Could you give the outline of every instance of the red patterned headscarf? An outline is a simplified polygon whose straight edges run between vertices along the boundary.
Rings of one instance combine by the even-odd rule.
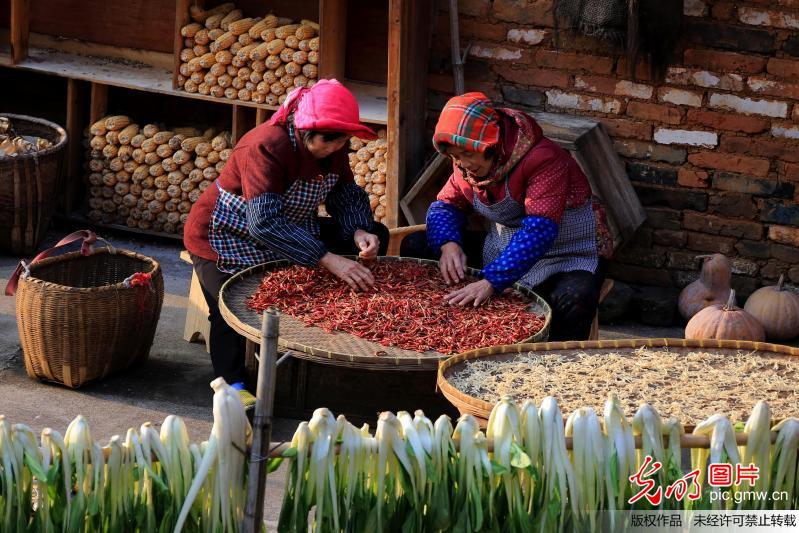
[[[473,92],[451,98],[443,108],[436,126],[433,141],[436,150],[445,154],[447,145],[459,146],[467,150],[483,153],[489,148],[495,146],[500,139],[499,117],[487,96],[480,92]]]

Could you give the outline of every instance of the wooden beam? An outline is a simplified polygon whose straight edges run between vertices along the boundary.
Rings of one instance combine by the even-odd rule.
[[[181,34],[181,28],[190,23],[189,6],[192,0],[176,0],[175,23],[173,52],[174,58],[174,63],[172,85],[174,89],[178,88],[177,78],[181,62],[180,57],[180,53],[183,48],[184,37]]]
[[[95,83],[91,83],[90,114],[89,123],[93,124],[108,113],[108,86],[103,84]]]
[[[65,194],[62,207],[65,215],[69,215],[80,207],[79,197],[83,175],[82,168],[83,151],[82,147],[83,131],[87,123],[87,116],[86,82],[72,79],[68,79],[67,90],[67,106],[66,127],[68,139],[66,173],[65,177],[66,181]]]
[[[319,79],[326,79],[334,78],[342,81],[345,76],[346,41],[347,29],[347,0],[320,0],[320,51],[321,55],[319,69]]]
[[[232,114],[232,140],[235,145],[241,137],[254,127],[256,119],[252,109],[242,106],[233,104]]]
[[[29,0],[11,0],[10,19],[10,39],[12,63],[17,64],[26,59],[28,53],[29,37],[29,21],[30,7]]]
[[[261,108],[257,108],[256,112],[256,116],[255,125],[258,126],[265,122],[269,119],[271,115],[271,111],[267,109]]]

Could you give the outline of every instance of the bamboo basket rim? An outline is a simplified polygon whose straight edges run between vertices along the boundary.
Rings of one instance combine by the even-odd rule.
[[[139,260],[149,265],[150,269],[142,273],[153,275],[160,270],[160,263],[153,258],[133,251],[104,247],[93,250],[89,255],[85,256],[79,251],[74,251],[55,256],[45,258],[27,266],[30,271],[29,275],[20,277],[20,283],[32,283],[45,288],[60,290],[64,292],[89,293],[111,289],[127,289],[123,282],[92,287],[74,287],[44,280],[35,276],[35,271],[40,268],[54,263],[70,261],[79,258],[86,258],[98,255],[120,255]]]
[[[57,141],[50,147],[44,150],[23,154],[17,155],[13,157],[4,157],[0,158],[0,163],[18,161],[30,159],[37,159],[51,154],[61,150],[67,142],[67,135],[65,130],[57,124],[48,120],[36,117],[26,115],[7,113],[0,113],[0,117],[6,117],[15,120],[19,120],[31,122],[43,126],[47,127],[53,130],[57,133],[58,137]]]
[[[315,360],[337,365],[378,370],[435,370],[441,361],[451,356],[443,354],[436,356],[424,356],[421,352],[416,358],[380,355],[380,357],[341,353],[324,350],[286,339],[280,335],[279,346],[307,355],[304,359]],[[227,323],[236,331],[248,339],[256,343],[260,342],[260,329],[242,321],[226,303],[225,294],[230,287],[244,278],[295,264],[285,259],[281,259],[253,266],[235,274],[221,286],[218,300],[221,314]],[[527,343],[546,338],[550,328],[552,316],[551,307],[543,298],[532,290],[517,283],[511,287],[528,300],[530,306],[535,305],[544,317],[544,325],[531,337],[521,340],[520,343]],[[438,261],[400,256],[378,256],[377,261],[409,261],[438,266]],[[467,274],[476,275],[479,271],[467,267]],[[349,259],[357,259],[357,257],[345,255]],[[338,334],[351,335],[346,332],[336,332]],[[282,313],[291,314],[281,310]]]
[[[502,345],[472,350],[451,356],[439,364],[436,383],[438,388],[447,399],[463,414],[462,407],[471,414],[479,419],[484,419],[479,413],[490,413],[494,404],[467,394],[454,387],[445,376],[446,371],[462,362],[494,355],[515,354],[534,351],[549,351],[607,349],[621,348],[634,349],[642,347],[732,349],[772,352],[776,354],[799,357],[799,349],[784,345],[764,342],[704,339],[700,340],[669,338],[641,338],[637,339],[618,339],[587,341],[576,341],[529,343],[513,345]]]

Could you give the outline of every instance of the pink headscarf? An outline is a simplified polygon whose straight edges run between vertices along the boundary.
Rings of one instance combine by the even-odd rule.
[[[285,125],[290,114],[294,113],[294,124],[296,128],[304,130],[343,132],[360,138],[372,140],[377,138],[375,132],[359,122],[359,109],[357,101],[351,92],[335,79],[327,80],[322,78],[311,88],[299,88],[292,91],[285,101],[269,120],[268,125]]]

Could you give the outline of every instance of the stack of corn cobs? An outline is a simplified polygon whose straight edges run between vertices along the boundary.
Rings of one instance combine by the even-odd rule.
[[[95,222],[124,224],[129,227],[168,233],[181,234],[190,210],[201,194],[219,175],[232,151],[231,137],[229,132],[216,133],[212,128],[202,132],[194,128],[177,128],[169,130],[150,123],[141,127],[126,116],[118,115],[105,117],[92,125],[86,133],[88,156],[89,218]]]
[[[353,136],[350,140],[350,147],[352,151],[349,155],[349,159],[355,181],[359,186],[363,187],[369,196],[370,204],[375,220],[379,222],[384,222],[387,214],[386,177],[387,168],[386,155],[387,151],[386,130],[378,130],[378,140],[368,141]]]
[[[283,103],[289,91],[296,87],[312,86],[318,78],[319,49],[318,24],[307,19],[295,24],[291,19],[281,18],[271,14],[264,17],[248,17],[231,2],[206,10],[193,5],[190,11],[192,22],[180,29],[185,46],[180,53],[180,64],[177,80],[178,86],[188,92],[276,106]]]
[[[642,405],[632,420],[626,419],[618,399],[610,397],[601,418],[590,408],[579,408],[564,421],[555,399],[549,396],[538,407],[530,400],[520,407],[505,398],[492,410],[485,434],[471,415],[462,415],[454,429],[445,415],[433,423],[420,412],[381,413],[374,436],[367,425],[357,428],[340,416],[336,419],[326,408],[318,409],[309,423],[301,423],[292,439],[291,458],[278,531],[285,532],[317,531],[387,532],[456,531],[461,532],[494,531],[498,532],[609,531],[625,529],[624,513],[602,512],[654,508],[644,497],[632,505],[627,501],[641,489],[629,481],[649,456],[664,466],[652,478],[662,490],[682,477],[680,439],[684,427],[675,419],[663,421],[650,405]],[[772,446],[769,408],[764,402],[757,405],[744,429],[748,434],[748,444],[737,447],[733,426],[725,416],[715,415],[698,425],[693,433],[710,436],[710,448],[693,450],[691,469],[700,469],[701,499],[694,501],[663,498],[659,509],[796,509],[799,504],[797,457],[799,450],[799,419],[787,419],[772,429],[779,434]],[[707,463],[753,464],[761,469],[758,483],[722,488],[706,487],[705,472]],[[769,499],[760,501],[740,497],[740,506],[712,496],[712,492],[767,491],[787,491],[787,500]],[[636,435],[643,442],[640,450],[635,448]],[[569,436],[573,449],[566,449]]]
[[[244,513],[246,482],[246,449],[251,436],[251,430],[237,392],[219,378],[210,384],[215,391],[213,402],[214,423],[209,439],[201,444],[190,443],[185,424],[178,416],[168,416],[161,425],[160,434],[147,422],[137,431],[129,429],[124,439],[114,435],[105,449],[92,439],[86,420],[81,415],[71,422],[63,436],[53,429],[44,429],[39,440],[28,426],[10,423],[0,416],[0,532],[58,532],[105,531],[109,532],[224,531],[240,531]]]

